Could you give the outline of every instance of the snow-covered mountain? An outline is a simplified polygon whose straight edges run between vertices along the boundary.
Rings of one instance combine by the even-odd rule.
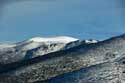
[[[61,50],[65,50],[65,49],[73,47],[73,44],[72,46],[71,43],[75,42],[79,42],[79,39],[74,38],[66,36],[61,36],[59,37],[47,38],[37,37],[26,40],[25,41],[14,44],[1,44],[0,47],[0,61],[1,65],[3,62],[4,64],[18,61],[20,60],[32,58],[44,55],[49,53],[54,52]],[[76,44],[74,44],[75,47]],[[69,44],[70,43],[70,46]]]
[[[8,48],[15,47],[17,45],[15,44],[2,44],[1,42],[0,47],[0,49]]]
[[[106,47],[107,42],[106,43],[103,41],[98,41],[90,39],[91,40],[81,40],[74,38],[70,37],[66,37],[46,38],[42,38],[36,37],[38,38],[32,38],[12,45],[6,46],[1,46],[0,53],[0,82],[8,83],[33,83],[31,82],[46,80],[64,73],[72,72],[73,71],[78,70],[81,68],[87,67],[93,65],[102,63],[106,61],[114,60],[116,57],[110,58],[112,57],[105,56],[105,52],[104,50],[109,48],[109,46]],[[103,46],[107,48],[104,49],[102,48]],[[109,40],[106,40],[104,41],[108,41]],[[117,50],[122,50],[120,49],[119,49]],[[100,51],[100,55],[99,53]]]
[[[47,81],[42,81],[42,83],[125,83],[125,34],[123,35],[122,35],[110,38],[106,40],[99,42],[95,44],[92,44],[88,45],[89,49],[85,51],[80,54],[77,54],[77,58],[75,57],[75,53],[72,57],[73,61],[72,60],[69,64],[76,67],[73,67],[71,68],[75,70],[73,71],[69,71],[68,73],[64,73],[53,78],[49,79],[45,80]],[[65,70],[67,70],[68,72],[69,67],[67,66],[65,66]],[[78,50],[85,50],[82,47]],[[77,69],[75,68],[79,66],[79,69]],[[77,66],[73,64],[73,63],[77,64]]]
[[[30,41],[37,42],[46,42],[53,43],[51,42],[58,43],[67,43],[79,40],[79,39],[74,38],[66,36],[60,36],[58,37],[48,38],[36,37],[28,40],[29,43]]]
[[[82,43],[88,44],[93,43],[97,43],[97,41],[95,40],[84,40],[82,41],[76,38],[65,36],[58,36],[60,37],[47,38],[37,37],[33,38],[20,42],[13,44],[1,44],[0,47],[0,62],[1,64],[5,64],[14,62],[26,59],[30,59],[35,57],[42,56],[46,54],[62,50],[64,50],[77,46]]]
[[[37,48],[40,47],[38,48],[43,47],[45,47],[47,50],[47,46],[49,48],[48,46],[50,46],[50,48],[54,45],[55,46],[60,45],[59,49],[60,48],[64,48],[62,47],[64,46],[68,43],[80,40],[78,39],[70,37],[62,36],[60,37],[46,38],[38,37],[32,38],[28,40],[18,43],[16,47],[17,50],[21,50],[25,51]]]

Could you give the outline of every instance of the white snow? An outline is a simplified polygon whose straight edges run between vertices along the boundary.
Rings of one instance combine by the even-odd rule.
[[[54,49],[58,49],[58,50],[62,48],[68,43],[73,42],[78,40],[80,40],[72,37],[62,36],[58,36],[60,37],[53,37],[47,38],[39,37],[35,37],[28,40],[22,42],[17,45],[18,47],[18,49],[25,51],[33,49],[43,45],[46,46],[47,46],[50,48],[47,49],[50,49],[52,47],[49,47],[52,43],[53,44],[56,44],[54,43],[58,44],[57,47],[55,47],[52,49],[56,50]],[[44,53],[43,50],[42,52]]]
[[[52,42],[63,43],[67,43],[79,40],[79,39],[74,38],[72,37],[64,36],[60,36],[58,37],[51,37],[49,38],[37,37],[29,39],[28,41],[39,42]]]
[[[85,40],[86,43],[97,43],[99,41],[95,40]]]
[[[11,48],[17,45],[13,44],[0,44],[0,49],[7,48]]]

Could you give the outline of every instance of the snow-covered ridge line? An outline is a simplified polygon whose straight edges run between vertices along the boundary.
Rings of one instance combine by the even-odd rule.
[[[79,39],[71,37],[65,36],[61,36],[57,37],[51,37],[47,38],[39,37],[35,37],[28,40],[28,41],[39,42],[54,42],[63,43],[67,43],[75,41],[78,41]]]
[[[98,40],[95,40],[91,39],[89,40],[85,40],[85,43],[91,44],[92,43],[98,43]]]
[[[0,49],[4,48],[8,48],[15,47],[17,45],[15,44],[0,44]]]

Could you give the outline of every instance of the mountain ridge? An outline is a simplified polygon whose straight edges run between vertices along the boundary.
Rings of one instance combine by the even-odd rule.
[[[106,77],[105,76],[104,72],[106,71],[108,73],[109,77],[112,77],[113,75],[113,71],[110,71],[110,68],[120,68],[121,70],[116,72],[115,70],[115,73],[119,75],[118,76],[122,76],[122,73],[119,72],[124,72],[124,68],[123,70],[124,64],[120,64],[123,63],[124,63],[124,59],[125,49],[125,37],[124,35],[120,35],[122,36],[113,37],[103,41],[100,41],[96,43],[86,44],[85,41],[81,41],[81,44],[78,44],[78,46],[75,46],[71,48],[65,50],[59,51],[52,53],[48,54],[44,56],[37,57],[37,59],[31,58],[35,61],[32,63],[32,60],[30,64],[30,60],[24,64],[17,63],[15,67],[16,69],[11,70],[13,71],[5,71],[2,75],[6,78],[3,78],[4,79],[11,78],[9,79],[14,79],[16,80],[9,80],[12,82],[17,82],[20,80],[22,81],[20,82],[28,83],[32,82],[39,81],[47,80],[48,81],[44,83],[51,83],[52,81],[55,76],[54,81],[58,83],[57,80],[59,80],[63,83],[63,80],[61,80],[62,76],[62,74],[66,73],[68,73],[65,75],[69,77],[65,78],[65,82],[70,82],[75,81],[72,83],[77,83],[81,81],[74,82],[76,81],[72,80],[68,80],[68,78],[71,79],[74,74],[68,74],[69,72],[73,73],[74,72],[77,70],[81,69],[86,70],[85,74],[83,74],[83,72],[80,73],[84,75],[88,76],[87,77],[83,78],[84,77],[80,77],[80,80],[85,80],[83,83],[89,83],[93,83],[92,81],[95,81],[94,83],[114,83],[112,82],[119,78],[116,76],[115,79],[111,79],[111,81]],[[107,79],[106,81],[96,80],[94,77],[94,75],[97,75],[96,79],[100,79],[101,74],[100,76],[98,73],[98,72],[103,75],[102,79]],[[95,65],[100,65],[102,66],[98,69],[95,67],[92,68],[95,70],[91,70],[91,67],[91,66]],[[91,82],[88,82],[87,79],[89,79],[90,78],[86,78],[91,76]],[[76,77],[73,78],[76,78],[78,81],[77,77],[79,74],[77,71],[76,73]],[[122,80],[122,77],[120,77],[120,80],[124,82],[124,80]],[[0,78],[0,82],[2,82],[2,78],[1,77]],[[111,66],[106,63],[113,64]],[[57,79],[59,75],[60,79]],[[47,59],[43,58],[44,57],[47,57]],[[29,61],[30,65],[27,64]],[[7,66],[12,66],[11,64]],[[88,70],[85,69],[88,68],[90,69]],[[18,65],[21,65],[19,68]],[[92,72],[96,72],[93,74]],[[103,65],[100,64],[105,64]],[[91,75],[92,73],[92,76],[89,75]],[[8,76],[7,78],[5,77]],[[50,79],[52,80],[48,80],[49,79]],[[42,57],[43,59],[42,61]],[[88,75],[87,73],[88,71]],[[3,69],[4,71],[4,68]],[[15,77],[16,75],[16,78]]]

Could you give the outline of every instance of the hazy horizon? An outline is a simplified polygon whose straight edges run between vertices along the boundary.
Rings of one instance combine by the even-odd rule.
[[[34,37],[44,37],[65,36],[69,36],[81,39],[91,39],[89,38],[98,39],[105,39],[114,36],[122,34],[124,34],[125,30],[125,22],[124,24],[125,18],[124,20],[125,12],[125,7],[124,5],[125,1],[123,0],[73,0],[53,0],[29,1],[23,1],[17,2],[14,0],[8,2],[8,0],[2,0],[0,6],[1,4],[0,13],[1,11],[0,18],[0,42],[16,42],[20,41]]]

